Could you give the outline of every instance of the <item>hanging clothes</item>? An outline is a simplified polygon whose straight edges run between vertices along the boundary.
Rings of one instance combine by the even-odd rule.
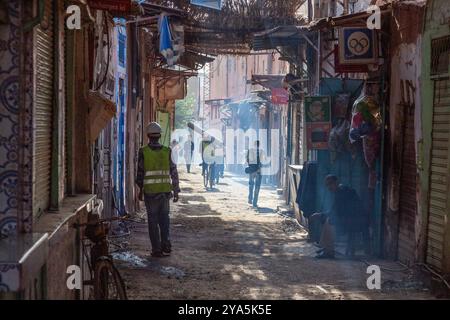
[[[305,162],[301,175],[300,184],[298,189],[296,202],[303,213],[304,217],[307,218],[316,212],[316,194],[317,172],[317,162],[311,162]]]

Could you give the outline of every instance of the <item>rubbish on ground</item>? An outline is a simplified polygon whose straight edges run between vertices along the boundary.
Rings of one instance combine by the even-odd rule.
[[[112,253],[112,255],[113,259],[126,262],[133,266],[138,267],[142,267],[142,268],[147,266],[144,259],[129,251],[124,251],[126,252],[118,252]]]
[[[184,277],[185,276],[185,272],[181,270],[174,267],[168,266],[170,267],[161,267],[161,272],[162,274],[167,276],[170,278],[175,277],[173,278],[179,279]]]

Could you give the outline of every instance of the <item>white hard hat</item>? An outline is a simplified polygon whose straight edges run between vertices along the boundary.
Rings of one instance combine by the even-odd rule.
[[[146,129],[147,134],[154,135],[160,135],[162,130],[160,125],[156,122],[151,122],[147,127],[147,131]]]

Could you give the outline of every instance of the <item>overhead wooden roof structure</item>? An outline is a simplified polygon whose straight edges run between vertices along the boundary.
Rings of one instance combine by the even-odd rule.
[[[304,24],[303,18],[297,14],[299,8],[307,0],[224,0],[222,10],[217,10],[191,5],[189,0],[154,0],[141,3],[145,16],[157,15],[163,12],[173,15],[173,19],[181,19],[184,26],[184,35],[185,47],[192,52],[211,55],[228,54],[244,55],[250,53],[253,34],[284,25],[300,25]]]

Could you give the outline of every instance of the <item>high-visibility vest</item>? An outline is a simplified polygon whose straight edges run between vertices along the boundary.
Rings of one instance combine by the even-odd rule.
[[[144,193],[148,194],[163,193],[171,192],[172,188],[170,176],[170,149],[164,146],[158,150],[153,150],[148,146],[142,148],[144,159],[144,168],[145,172],[144,179]]]

